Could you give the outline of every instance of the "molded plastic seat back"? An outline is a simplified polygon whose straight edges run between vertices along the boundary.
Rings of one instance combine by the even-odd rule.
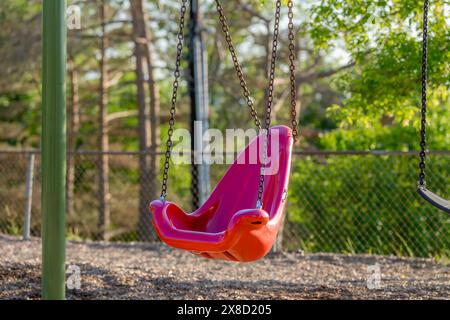
[[[252,140],[249,145],[240,153],[212,193],[209,198],[194,214],[210,210],[216,207],[215,213],[208,222],[205,227],[205,231],[212,232],[220,232],[226,229],[230,220],[234,214],[240,210],[255,208],[258,196],[258,191],[260,171],[260,160],[263,161],[264,139],[260,136]],[[272,218],[277,211],[277,207],[281,201],[286,184],[289,178],[289,172],[291,156],[292,140],[290,128],[283,126],[277,126],[270,129],[270,137],[268,141],[268,156],[266,164],[263,199],[263,209],[269,213],[269,218]],[[261,157],[257,156],[259,151],[261,151]]]
[[[261,135],[252,140],[245,150],[240,153],[216,187],[206,202],[197,210],[191,214],[187,214],[178,206],[167,201],[163,202],[159,200],[153,201],[150,207],[153,214],[153,224],[161,239],[173,247],[184,249],[205,257],[231,260],[236,261],[251,261],[261,258],[270,250],[279,228],[282,219],[288,187],[292,145],[293,141],[291,131],[287,126],[277,126],[270,129],[265,170],[263,201],[263,209],[256,209],[260,172],[260,160],[263,161],[264,137]]]

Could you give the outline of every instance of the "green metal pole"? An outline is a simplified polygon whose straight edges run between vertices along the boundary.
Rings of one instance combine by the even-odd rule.
[[[65,218],[66,144],[66,108],[65,85],[66,59],[66,0],[43,0],[43,34],[42,79],[42,139],[41,143],[42,157],[42,273],[42,298],[47,299],[65,299]]]

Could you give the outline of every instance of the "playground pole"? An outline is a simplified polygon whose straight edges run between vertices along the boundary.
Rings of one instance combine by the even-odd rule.
[[[208,114],[208,106],[209,102],[208,93],[208,76],[207,59],[203,36],[200,5],[198,0],[190,0],[190,33],[189,37],[190,43],[189,67],[190,71],[189,86],[191,105],[191,132],[193,133],[191,143],[191,149],[197,153],[203,150],[203,134],[209,129]],[[210,191],[210,174],[209,165],[203,162],[194,161],[192,169],[192,189],[198,196],[193,198],[194,210],[204,203],[208,198]],[[198,157],[194,155],[194,160]],[[201,124],[200,128],[197,126]]]
[[[65,85],[66,59],[66,0],[43,0],[43,44],[42,67],[42,139],[41,143],[42,165],[42,281],[42,298],[54,300],[65,299],[65,209],[66,149],[66,108]]]

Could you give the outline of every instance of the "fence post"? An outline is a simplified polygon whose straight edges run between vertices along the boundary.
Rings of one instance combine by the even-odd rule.
[[[30,236],[30,229],[31,211],[32,205],[33,187],[34,169],[34,165],[35,155],[31,152],[28,156],[27,169],[26,178],[25,201],[24,223],[23,226],[23,240],[29,240]]]
[[[198,0],[190,0],[190,24],[189,29],[190,45],[189,66],[190,72],[189,85],[189,89],[191,108],[191,130],[192,134],[191,147],[193,154],[192,161],[192,182],[193,204],[194,210],[204,203],[208,198],[210,191],[210,170],[209,165],[204,162],[202,157],[198,160],[198,156],[202,156],[201,152],[203,151],[203,143],[202,139],[209,126],[208,119],[208,81],[207,58],[203,36],[200,6]]]

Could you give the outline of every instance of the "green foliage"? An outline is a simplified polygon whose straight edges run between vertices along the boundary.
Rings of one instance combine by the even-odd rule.
[[[307,158],[296,161],[293,167],[288,210],[290,225],[290,229],[297,231],[296,236],[301,239],[301,243],[293,243],[286,239],[288,247],[295,248],[299,245],[305,250],[312,252],[329,252],[391,254],[429,257],[448,254],[450,243],[450,223],[445,215],[422,201],[415,191],[417,160],[413,157],[368,156],[363,158],[350,156],[340,157],[326,158]],[[448,192],[446,186],[450,178],[449,173],[444,170],[450,166],[450,157],[431,156],[431,166],[436,173],[432,178],[433,190],[444,195]]]
[[[398,116],[410,120],[415,116],[420,103],[421,37],[422,2],[414,0],[398,1],[373,0],[369,1],[354,0],[350,1],[327,0],[312,8],[313,17],[310,26],[310,31],[317,48],[332,46],[343,40],[345,48],[356,63],[355,67],[342,74],[336,80],[339,90],[346,95],[340,105],[341,121],[350,124],[356,121],[372,121],[386,114]],[[431,96],[430,109],[436,107],[439,101],[445,100],[450,80],[448,73],[450,69],[450,58],[448,18],[448,10],[445,12],[444,1],[436,1],[431,4],[430,20],[429,67]]]
[[[386,118],[391,124],[382,125],[381,121],[374,121],[364,124],[363,122],[355,124],[349,128],[342,128],[322,134],[319,140],[319,145],[321,149],[326,150],[389,150],[410,151],[419,149],[419,137],[418,130],[420,123],[418,115],[414,120],[401,119],[399,115],[397,118]],[[436,104],[435,110],[429,114],[428,141],[428,146],[430,150],[447,150],[450,139],[450,133],[448,129],[450,126],[450,99],[443,103]]]
[[[41,1],[33,0],[20,0],[14,1],[8,0],[0,1],[0,65],[2,72],[2,77],[0,77],[0,93],[5,91],[5,89],[31,89],[39,77],[40,59],[40,31],[41,27],[40,20]]]

